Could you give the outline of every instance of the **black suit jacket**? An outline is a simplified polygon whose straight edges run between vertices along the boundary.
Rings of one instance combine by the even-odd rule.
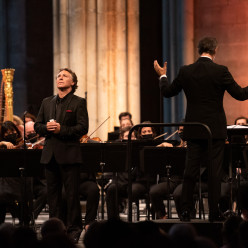
[[[227,67],[215,63],[210,59],[205,57],[201,57],[194,63],[188,66],[184,66],[180,69],[179,73],[172,83],[171,85],[166,77],[162,77],[160,81],[160,87],[162,92],[165,97],[170,97],[178,94],[183,88],[187,99],[187,107],[185,119],[186,122],[200,122],[208,125],[212,133],[213,138],[218,139],[224,139],[227,137],[226,124],[226,118],[223,106],[223,100],[224,92],[226,91],[233,97],[238,100],[246,100],[248,97],[248,87],[242,88],[235,82]],[[189,135],[189,128],[185,128],[185,133]]]
[[[34,126],[36,133],[46,138],[41,158],[41,163],[45,164],[49,163],[53,154],[58,164],[69,164],[82,163],[82,159],[80,147],[80,143],[79,139],[88,132],[88,116],[85,99],[78,97],[71,93],[70,92],[68,96],[65,100],[65,104],[63,104],[60,115],[56,121],[60,123],[61,129],[59,134],[54,134],[51,132],[47,131],[46,124],[50,119],[55,119],[56,104],[57,96],[52,96],[44,99],[41,106],[36,122]]]

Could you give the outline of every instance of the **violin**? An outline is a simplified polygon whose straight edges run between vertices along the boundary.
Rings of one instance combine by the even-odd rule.
[[[96,132],[110,117],[110,116],[104,120],[89,136],[85,135],[84,135],[80,138],[80,142],[82,143],[86,143],[89,141],[87,140],[92,140],[96,141],[101,142],[101,139],[99,137],[95,137],[91,138],[89,137]]]
[[[31,144],[31,148],[29,149],[43,149],[43,144],[42,143],[45,139],[46,138],[41,138],[41,139]]]
[[[93,140],[99,142],[101,142],[101,139],[98,137],[89,138],[91,137],[87,135],[83,135],[80,139],[80,143],[88,143],[89,140]]]
[[[43,139],[36,141],[38,142],[27,144],[27,142],[28,142],[34,138],[38,138],[39,136],[40,135],[36,135],[36,136],[26,140],[26,145],[28,149],[43,149],[41,148],[34,148],[34,145],[39,144],[43,141],[46,139],[44,137]],[[17,145],[14,146],[14,149],[23,148],[24,148],[24,141],[21,137],[21,140],[17,140]]]

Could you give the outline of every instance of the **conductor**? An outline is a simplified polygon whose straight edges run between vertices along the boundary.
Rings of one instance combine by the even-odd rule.
[[[198,50],[200,57],[195,63],[182,67],[176,77],[170,85],[166,75],[167,67],[167,61],[162,68],[155,59],[154,64],[154,69],[160,77],[160,86],[163,96],[167,98],[177,95],[183,89],[187,100],[187,107],[185,119],[186,122],[199,122],[208,126],[212,133],[212,157],[210,158],[212,162],[212,175],[209,179],[209,189],[214,189],[209,192],[209,221],[221,220],[220,211],[219,213],[218,204],[220,196],[222,168],[225,140],[227,138],[226,123],[226,118],[223,106],[223,97],[226,90],[233,98],[242,101],[248,99],[248,87],[242,88],[235,82],[227,67],[214,63],[214,59],[216,55],[217,47],[217,42],[216,38],[206,37],[199,41]],[[190,213],[193,208],[193,192],[199,171],[199,167],[205,156],[207,151],[207,141],[202,139],[188,139],[187,146],[187,157],[182,190],[182,206],[181,221],[190,221]],[[185,136],[190,136],[190,128],[185,126]]]

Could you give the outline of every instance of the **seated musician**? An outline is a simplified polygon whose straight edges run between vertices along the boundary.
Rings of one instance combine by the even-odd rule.
[[[80,199],[84,201],[86,201],[86,211],[83,225],[84,223],[85,230],[87,230],[90,224],[94,222],[96,220],[97,216],[97,212],[99,204],[99,199],[100,197],[99,190],[98,186],[96,182],[96,177],[94,173],[87,173],[81,172],[80,175],[80,182],[79,189]],[[65,225],[66,223],[67,225],[67,211],[66,196],[63,188],[63,198],[62,205],[63,203],[62,214],[63,214],[62,219]]]
[[[5,148],[10,149],[14,149],[14,145],[10,142],[4,141],[0,141],[0,149],[7,149]]]
[[[119,207],[121,206],[121,202],[122,198],[127,198],[128,194],[127,195],[128,187],[128,173],[126,172],[121,172],[117,174],[117,177],[114,177],[111,183],[107,185],[106,192],[106,197],[107,211],[108,219],[117,218],[119,218]],[[126,128],[121,129],[120,136],[120,140],[127,140],[128,138],[129,131],[131,130],[131,126],[124,127]],[[132,187],[132,193],[133,201],[137,200],[136,199],[136,195],[133,186]],[[132,135],[132,140],[135,140],[136,138],[135,132],[133,132]],[[117,195],[117,200],[118,202],[116,204],[116,197]],[[116,191],[117,189],[117,193],[116,195]]]
[[[233,144],[247,143],[248,141],[248,135],[231,135],[231,141],[229,136],[229,142]],[[248,121],[246,117],[242,116],[241,116],[237,118],[236,117],[234,124],[234,125],[245,126],[248,124]]]
[[[25,123],[25,133],[26,143],[32,144],[31,148],[34,149],[43,149],[44,139],[45,138],[41,137],[35,132],[34,127],[34,123],[33,121],[29,121]]]
[[[9,209],[13,215],[17,216],[22,223],[28,224],[30,220],[31,216],[31,208],[28,206],[32,206],[31,198],[32,200],[31,191],[31,179],[27,178],[15,177],[5,177],[0,179],[0,223],[4,222],[7,209]],[[13,122],[9,121],[5,121],[1,127],[1,141],[6,141],[11,143],[15,148],[20,147],[20,142],[22,146],[22,137],[20,132]],[[21,213],[21,209],[27,213],[24,217]],[[27,194],[23,195],[23,187],[26,187],[26,193]],[[8,146],[5,147],[8,148]]]
[[[2,125],[1,130],[1,139],[2,145],[5,145],[6,143],[7,142],[12,144],[12,147],[11,144],[8,148],[9,149],[15,148],[23,143],[23,139],[21,133],[17,127],[13,122],[9,121],[5,121]],[[7,148],[7,147],[8,146],[4,147],[2,148]],[[9,145],[8,143],[7,145]]]
[[[244,162],[243,166],[244,168],[236,168],[236,175],[239,176],[240,180],[240,185],[238,194],[239,198],[238,197],[239,201],[238,203],[241,210],[243,219],[246,221],[248,221],[248,177],[248,169],[246,164]],[[248,124],[248,120],[246,117],[240,116],[242,117],[238,117],[235,121],[235,125],[242,125],[240,126],[246,125]],[[247,143],[247,137],[248,135],[244,135],[242,141],[244,142],[242,143]],[[237,137],[235,134],[236,138],[238,138]],[[245,153],[247,154],[246,150]],[[234,140],[236,141],[238,139]],[[240,160],[243,161],[243,159]]]
[[[13,122],[19,130],[23,138],[24,134],[24,127],[22,119],[18,116],[17,115],[13,115]]]
[[[132,117],[132,115],[128,112],[121,112],[119,115],[119,121],[120,125],[119,127],[115,127],[115,131],[113,132],[109,132],[108,135],[108,141],[117,140],[119,140],[120,130],[120,129],[125,127],[128,126],[133,126]]]
[[[224,220],[224,213],[229,210],[230,200],[230,186],[228,182],[228,179],[226,174],[224,174],[222,178],[221,185],[221,192],[219,204],[219,209],[220,215]],[[181,200],[182,188],[182,184],[179,184],[175,189],[173,192],[173,197],[175,204],[176,210],[178,214],[178,217],[181,218],[180,214],[181,212]],[[203,164],[199,173],[201,176],[201,193],[205,193],[208,192],[208,181],[207,170],[204,164]],[[196,200],[199,195],[199,181],[196,185],[194,189],[195,199]],[[193,219],[197,218],[196,217],[196,209],[193,209],[190,214],[190,218]]]
[[[28,111],[25,115],[25,123],[26,123],[30,121],[35,122],[36,121],[36,117],[30,113]],[[24,122],[24,115],[22,119],[23,119]]]
[[[168,179],[167,175],[163,174],[165,175],[158,175],[160,176],[158,184],[155,184],[151,186],[149,194],[153,209],[155,211],[156,215],[156,219],[166,219],[167,215],[163,201],[171,194],[172,194],[176,187],[181,183],[182,179],[182,175],[171,175]],[[178,131],[179,137],[183,137],[182,132],[183,134],[183,128],[181,125],[178,129]],[[185,142],[181,139],[179,146],[179,147],[183,147],[185,146]],[[167,142],[163,142],[163,147],[172,147],[172,146],[169,142],[169,145],[166,145]]]

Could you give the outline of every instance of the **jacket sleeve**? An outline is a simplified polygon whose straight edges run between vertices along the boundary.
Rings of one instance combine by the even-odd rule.
[[[237,100],[242,101],[248,99],[248,87],[245,87],[243,88],[238,85],[233,78],[227,67],[224,67],[223,73],[222,76],[223,79],[222,82],[226,88],[227,92],[234,98]]]
[[[177,95],[182,89],[182,70],[180,69],[178,76],[174,79],[172,83],[170,84],[167,78],[168,77],[162,77],[160,80],[160,88],[162,93],[164,97],[168,98]]]

